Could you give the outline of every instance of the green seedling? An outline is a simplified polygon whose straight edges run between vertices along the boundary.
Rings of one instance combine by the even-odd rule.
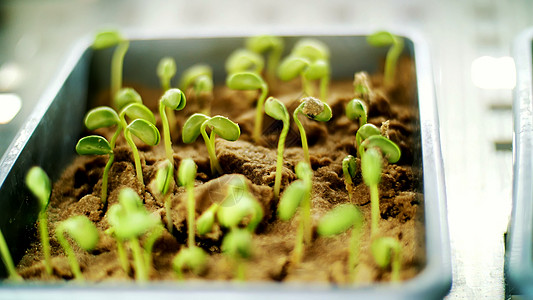
[[[160,60],[160,61],[157,67],[156,73],[160,80],[161,88],[162,86],[163,91],[168,91],[171,87],[171,80],[175,75],[177,71],[176,63],[173,57],[165,57]]]
[[[171,163],[173,169],[174,162],[170,129],[170,121],[167,117],[167,109],[171,109],[171,114],[173,115],[175,110],[178,111],[183,109],[186,104],[186,100],[185,95],[180,89],[172,88],[174,89],[169,89],[164,93],[159,102],[159,111],[162,123],[163,131],[163,137],[165,146],[165,150],[167,158]]]
[[[153,262],[152,255],[153,247],[156,241],[160,238],[164,231],[164,227],[162,225],[158,224],[150,231],[144,241],[144,258],[146,270],[151,270],[152,266],[152,260]]]
[[[346,188],[348,192],[350,202],[351,200],[352,202],[353,194],[353,178],[355,177],[356,173],[356,159],[352,155],[348,155],[343,159],[342,164],[343,176],[344,176]]]
[[[111,65],[111,99],[115,99],[117,93],[122,86],[122,79],[123,63],[125,55],[129,47],[129,41],[123,38],[121,34],[117,31],[111,30],[106,31],[102,31],[98,32],[93,43],[92,47],[97,50],[112,47],[117,46],[113,54]]]
[[[310,161],[309,152],[306,133],[299,119],[298,120],[298,115],[301,113],[308,117],[309,119],[322,122],[326,122],[330,120],[332,116],[332,111],[328,104],[321,101],[313,97],[305,97],[300,100],[300,105],[294,110],[293,114],[293,118],[299,130],[301,138],[302,148],[303,148],[305,161],[310,165]]]
[[[354,204],[341,204],[334,208],[321,218],[317,228],[317,232],[319,235],[328,237],[338,235],[352,228],[352,232],[350,242],[350,251],[348,263],[349,272],[352,279],[354,278],[354,271],[357,263],[361,230],[364,220],[363,216],[359,209]]]
[[[318,40],[314,39],[305,38],[299,40],[294,46],[291,53],[298,56],[304,57],[312,61],[315,61],[320,59],[329,60],[330,56],[330,52],[326,44]]]
[[[192,271],[195,275],[201,275],[205,270],[207,266],[208,254],[204,250],[196,246],[185,248],[179,252],[173,260],[172,265],[178,279],[183,280],[183,270],[188,269]]]
[[[326,99],[327,95],[327,86],[329,82],[330,72],[330,67],[328,61],[323,59],[319,59],[315,61],[312,61],[307,58],[291,54],[282,61],[278,69],[278,77],[284,81],[288,81],[300,76],[302,84],[303,93],[308,96],[313,96],[314,94],[313,88],[310,82],[312,80],[320,80],[320,95],[321,99]]]
[[[361,100],[354,98],[347,104],[346,109],[346,115],[349,119],[353,121],[354,120],[359,119],[359,126],[360,128],[367,123],[367,109],[365,104]]]
[[[77,281],[85,281],[82,274],[74,252],[65,236],[66,232],[79,247],[86,251],[92,251],[96,246],[99,239],[99,234],[95,225],[85,216],[74,216],[62,222],[57,226],[55,234],[57,239],[64,250],[66,254],[74,276]]]
[[[299,179],[290,184],[285,190],[281,197],[277,212],[280,219],[284,221],[290,220],[295,214],[299,206],[300,208],[300,221],[295,243],[295,247],[293,251],[293,263],[297,265],[300,263],[303,255],[304,243],[309,244],[311,240],[311,200],[312,178],[313,177],[312,170],[309,164],[305,162],[300,162],[296,167],[296,173]]]
[[[197,222],[197,226],[196,230],[199,235],[205,235],[211,232],[215,221],[217,211],[218,211],[219,206],[217,203],[213,203],[198,219]]]
[[[23,281],[23,279],[16,271],[15,266],[8,247],[4,237],[1,230],[0,231],[0,256],[5,267],[8,273],[8,279],[14,281]]]
[[[375,261],[381,268],[385,268],[389,265],[391,265],[391,281],[396,282],[400,281],[401,257],[401,246],[399,242],[395,239],[391,237],[383,237],[373,240],[371,247],[371,251]]]
[[[237,124],[225,117],[219,116],[209,117],[203,114],[195,113],[187,120],[183,126],[182,135],[182,139],[184,143],[193,143],[201,133],[207,148],[210,159],[211,170],[212,174],[224,173],[216,156],[215,147],[215,134],[224,139],[230,141],[236,141],[240,135],[240,128]],[[207,135],[206,128],[209,127],[211,131],[210,136]]]
[[[247,49],[237,49],[228,57],[225,64],[225,68],[228,74],[231,75],[236,73],[247,72],[251,72],[260,75],[264,67],[264,61],[262,57],[258,54],[254,52]]]
[[[188,247],[190,248],[195,245],[195,214],[196,210],[195,207],[194,188],[194,184],[197,172],[197,166],[193,160],[189,158],[182,161],[179,167],[178,172],[178,179],[180,186],[185,186],[187,193],[187,216],[188,238]]]
[[[224,237],[221,248],[223,252],[231,258],[232,258],[236,266],[236,279],[240,281],[245,281],[246,275],[245,264],[245,260],[249,259],[252,255],[252,233],[247,230],[238,228],[234,228]]]
[[[371,136],[378,135],[381,133],[379,128],[374,125],[370,123],[367,123],[360,127],[356,133],[356,140],[355,144],[358,151],[359,158],[360,156],[361,158],[363,151],[361,144],[363,141]]]
[[[26,185],[33,194],[39,200],[39,212],[38,219],[40,238],[45,260],[44,261],[45,268],[48,275],[52,275],[51,255],[48,228],[48,223],[47,206],[48,208],[51,192],[51,182],[44,170],[36,166],[29,170],[26,176]]]
[[[262,130],[263,116],[263,105],[268,93],[268,87],[265,81],[258,75],[254,73],[250,72],[242,72],[240,73],[235,73],[231,75],[227,78],[226,84],[230,89],[241,90],[255,90],[260,89],[261,93],[258,99],[256,108],[255,125],[253,133],[253,138],[256,143],[260,142]]]
[[[119,242],[129,241],[130,246],[133,254],[135,267],[135,275],[137,281],[143,282],[148,280],[148,271],[146,267],[145,257],[139,243],[139,237],[146,233],[151,231],[160,224],[160,220],[147,212],[136,192],[129,188],[121,190],[118,197],[119,203],[112,206],[108,211],[107,215],[109,223],[112,227],[113,234]]]
[[[210,111],[210,107],[213,97],[214,82],[213,81],[213,72],[210,66],[202,64],[197,64],[185,70],[181,78],[179,86],[181,90],[186,92],[190,89],[192,89],[196,98],[196,100],[203,113],[209,115]]]
[[[354,89],[354,98],[359,99],[365,100],[368,104],[370,100],[371,87],[370,89],[370,80],[367,72],[359,72],[354,74],[354,83],[353,81]]]
[[[172,234],[173,225],[171,215],[171,209],[170,205],[171,205],[170,201],[171,189],[174,181],[173,176],[174,169],[170,161],[166,160],[163,164],[158,170],[156,174],[156,188],[159,193],[163,196],[164,200],[164,204],[166,215],[167,230]]]
[[[130,272],[130,266],[124,243],[125,241],[117,237],[114,232],[114,229],[115,228],[111,227],[106,230],[105,229],[105,233],[115,239],[117,244],[117,251],[122,269],[124,270],[125,274],[129,274]]]
[[[268,52],[267,69],[266,75],[268,80],[271,84],[275,81],[275,72],[278,67],[281,56],[283,51],[284,45],[283,40],[279,37],[267,35],[262,35],[258,36],[252,37],[246,40],[246,48],[256,53],[261,54]]]
[[[115,107],[119,112],[125,108],[128,104],[134,103],[143,104],[142,99],[138,92],[132,88],[120,88],[116,95],[113,103]]]
[[[290,116],[284,104],[280,101],[270,96],[265,103],[265,113],[274,119],[279,120],[283,122],[283,126],[278,143],[277,156],[276,173],[274,189],[274,193],[276,200],[279,196],[281,185],[283,161],[283,154],[285,145],[285,141],[290,127]]]
[[[389,50],[386,57],[384,75],[384,82],[386,86],[390,86],[393,84],[395,77],[397,62],[400,55],[403,49],[404,45],[403,39],[389,32],[385,31],[379,31],[367,37],[367,42],[372,46],[377,47],[381,47],[390,46]]]

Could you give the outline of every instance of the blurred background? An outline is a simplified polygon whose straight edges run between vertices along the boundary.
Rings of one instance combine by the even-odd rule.
[[[92,35],[97,29],[109,27],[155,33],[166,32],[215,30],[231,32],[254,27],[266,31],[270,28],[322,28],[327,26],[394,30],[399,27],[412,29],[420,33],[428,44],[431,53],[440,119],[442,149],[445,165],[453,271],[453,287],[446,299],[505,299],[503,266],[504,246],[503,235],[506,230],[511,209],[512,146],[512,89],[515,83],[514,63],[509,53],[513,39],[521,30],[533,25],[533,1],[523,0],[456,0],[350,1],[346,0],[310,1],[299,0],[293,1],[227,1],[205,0],[189,1],[33,0],[0,1],[0,156],[4,153],[40,98],[66,61],[70,51],[81,37]]]

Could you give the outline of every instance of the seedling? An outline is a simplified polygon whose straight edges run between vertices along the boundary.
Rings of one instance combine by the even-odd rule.
[[[23,281],[22,277],[17,273],[11,256],[6,241],[0,229],[0,256],[5,267],[8,273],[8,278],[9,280],[18,281]]]
[[[212,228],[214,224],[216,216],[219,206],[217,203],[214,203],[198,218],[197,223],[197,227],[196,229],[199,235],[203,235],[207,234],[212,231]]]
[[[258,36],[252,37],[246,40],[246,48],[256,53],[261,54],[268,52],[267,68],[266,74],[268,81],[272,84],[275,80],[275,73],[278,66],[283,51],[284,45],[283,40],[278,37],[267,35]]]
[[[328,237],[338,235],[352,228],[352,232],[350,242],[350,250],[348,266],[351,279],[354,279],[354,270],[358,260],[358,256],[361,228],[364,221],[364,217],[358,208],[352,204],[341,204],[334,208],[321,218],[317,228],[317,234]]]
[[[348,192],[350,202],[351,200],[352,202],[353,194],[353,180],[351,180],[355,177],[356,173],[356,162],[355,157],[351,156],[353,155],[348,155],[343,159],[342,164],[343,176],[344,176],[346,188]]]
[[[178,172],[178,179],[180,186],[185,186],[187,193],[187,209],[188,243],[189,249],[195,245],[195,214],[196,210],[195,207],[194,188],[194,184],[196,176],[197,170],[197,166],[193,160],[189,158],[182,161],[179,167]]]
[[[321,99],[326,99],[327,93],[327,86],[329,81],[330,69],[328,61],[323,59],[319,59],[315,61],[312,61],[304,57],[293,55],[288,55],[281,63],[278,69],[278,75],[281,80],[288,81],[300,76],[302,84],[303,93],[308,96],[314,96],[313,88],[309,80],[316,80],[320,79],[320,95]]]
[[[180,251],[173,260],[172,265],[178,279],[183,280],[183,270],[187,268],[187,269],[191,270],[194,274],[198,275],[202,274],[205,270],[207,266],[208,255],[204,250],[196,246],[185,248]]]
[[[362,99],[368,103],[370,100],[370,91],[371,93],[370,84],[370,80],[367,72],[359,72],[354,74],[354,98],[358,99]]]
[[[210,105],[213,98],[213,90],[214,86],[213,79],[213,72],[210,66],[201,64],[197,64],[199,65],[194,65],[186,70],[184,72],[181,78],[179,87],[182,91],[186,92],[190,89],[192,89],[195,96],[197,102],[203,113],[208,115],[210,112]]]
[[[386,86],[390,86],[393,84],[395,77],[397,62],[400,55],[403,49],[404,43],[403,39],[389,32],[385,31],[379,31],[367,37],[367,41],[371,46],[378,47],[390,46],[389,51],[387,52],[385,64],[384,77],[384,82]]]
[[[375,261],[381,268],[385,268],[389,265],[391,265],[391,281],[396,282],[400,281],[401,257],[401,246],[399,242],[395,239],[391,237],[383,237],[373,240],[371,247],[371,251]]]
[[[90,136],[84,137],[79,140],[76,146],[76,152],[80,155],[109,155],[109,157],[103,172],[102,179],[101,195],[100,195],[102,203],[106,204],[107,200],[107,196],[108,178],[109,171],[114,160],[114,154],[112,146],[110,144],[104,137],[96,135],[92,135]]]
[[[170,89],[171,85],[170,83],[172,78],[174,77],[177,71],[176,63],[175,62],[174,58],[170,57],[165,57],[160,60],[160,61],[157,67],[157,76],[159,77],[161,86],[164,92]]]
[[[112,230],[114,235],[118,241],[129,241],[130,246],[133,253],[135,267],[135,271],[136,280],[143,282],[148,280],[148,272],[144,256],[139,243],[139,237],[155,228],[160,222],[155,216],[148,214],[139,197],[136,192],[129,188],[125,188],[119,192],[119,203],[112,206],[108,211],[107,215],[109,224],[112,226]]]
[[[68,233],[70,237],[74,240],[79,247],[86,251],[92,251],[96,246],[99,239],[99,234],[96,227],[87,217],[82,215],[83,216],[74,216],[60,223],[56,228],[55,235],[66,254],[74,276],[77,281],[84,281],[80,268],[73,250],[66,238],[64,233]]]
[[[236,141],[240,135],[240,129],[238,125],[227,118],[222,116],[209,117],[203,114],[195,113],[183,124],[182,137],[184,143],[193,143],[201,133],[207,148],[210,159],[211,170],[212,174],[223,173],[222,167],[220,165],[216,156],[215,147],[215,134],[224,139],[230,141]],[[207,135],[206,128],[209,127],[211,131],[210,136]]]
[[[363,141],[371,136],[378,135],[380,135],[380,129],[374,125],[370,123],[367,123],[360,127],[356,133],[356,142],[355,142],[359,157],[361,157],[363,152],[361,145]]]
[[[158,170],[156,174],[156,188],[159,193],[163,195],[164,201],[164,205],[166,213],[167,230],[171,233],[173,228],[171,215],[170,200],[170,192],[174,181],[173,176],[174,169],[170,161],[166,160],[163,164]]]
[[[278,208],[278,215],[281,220],[286,221],[291,219],[295,214],[299,206],[300,208],[300,212],[301,216],[292,259],[294,264],[299,264],[302,258],[304,243],[309,244],[311,240],[311,215],[310,211],[311,207],[312,170],[309,164],[305,162],[300,162],[296,167],[296,173],[299,179],[290,184],[285,190],[281,197]]]
[[[330,52],[326,44],[316,39],[305,38],[299,40],[294,46],[291,53],[298,56],[304,57],[312,61],[318,60],[320,59],[329,60],[330,56]]]
[[[45,260],[44,261],[45,268],[48,275],[52,275],[52,270],[49,237],[47,219],[48,219],[47,210],[51,193],[51,186],[50,179],[41,167],[34,166],[29,170],[26,176],[26,184],[29,189],[38,200],[39,202],[39,212],[38,219],[40,238]]]
[[[146,266],[146,270],[150,270],[152,267],[152,253],[153,247],[155,243],[161,236],[163,234],[164,228],[162,225],[158,224],[153,228],[147,236],[144,241],[144,259]]]
[[[244,260],[249,259],[252,255],[252,233],[247,230],[238,228],[234,228],[224,237],[221,248],[223,252],[231,258],[232,258],[236,266],[236,279],[240,281],[245,281],[246,276],[245,265]]]
[[[260,142],[262,130],[263,116],[263,105],[268,93],[268,87],[265,81],[258,75],[254,73],[250,72],[242,72],[240,73],[235,73],[231,75],[227,78],[226,84],[230,89],[243,90],[255,90],[260,89],[261,93],[258,99],[256,108],[255,125],[253,133],[253,138],[256,143]]]
[[[167,117],[167,113],[166,109],[170,109],[172,115],[174,110],[178,111],[183,109],[186,105],[186,101],[185,94],[179,89],[172,88],[166,91],[159,101],[159,111],[162,123],[163,131],[163,135],[165,146],[165,150],[168,161],[170,161],[173,169],[174,161],[173,155],[172,144],[170,133],[170,122]]]
[[[346,109],[346,115],[350,120],[354,120],[359,119],[359,126],[360,128],[367,123],[367,109],[365,104],[361,100],[354,98],[347,104]]]
[[[121,88],[117,93],[114,99],[113,103],[115,107],[119,112],[125,108],[128,104],[134,103],[143,104],[142,99],[138,92],[132,88]]]
[[[303,148],[305,161],[310,165],[310,160],[307,139],[306,135],[305,130],[302,125],[297,116],[301,113],[307,116],[309,119],[322,122],[326,122],[330,120],[332,116],[332,111],[328,104],[321,101],[313,97],[305,97],[300,100],[300,105],[294,110],[293,114],[293,118],[299,130],[301,138],[302,148]]]
[[[281,185],[283,161],[283,154],[285,145],[285,141],[290,127],[290,116],[284,104],[280,101],[270,96],[266,101],[265,106],[265,113],[274,119],[279,120],[283,122],[283,128],[279,137],[277,155],[276,173],[274,189],[274,194],[276,199],[279,198],[280,189]]]
[[[115,98],[117,93],[122,86],[122,73],[124,57],[129,47],[129,41],[123,38],[121,34],[117,31],[111,30],[106,31],[102,31],[98,32],[93,43],[92,47],[97,50],[112,47],[117,46],[113,54],[111,65],[111,99]]]
[[[226,70],[229,75],[237,73],[246,72],[252,72],[256,74],[260,75],[264,67],[264,61],[262,57],[258,54],[247,49],[236,49],[227,59],[225,65]]]

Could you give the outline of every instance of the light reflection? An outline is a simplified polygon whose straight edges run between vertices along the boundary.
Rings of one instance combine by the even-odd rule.
[[[499,58],[488,56],[477,57],[472,63],[471,68],[471,79],[475,86],[484,89],[514,89],[516,82],[516,77],[514,60],[510,57],[499,57]]]
[[[21,98],[17,94],[9,93],[0,93],[0,124],[6,124],[10,122],[17,114],[20,111],[22,104]]]

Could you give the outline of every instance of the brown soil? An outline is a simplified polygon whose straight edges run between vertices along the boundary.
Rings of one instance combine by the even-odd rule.
[[[218,138],[216,143],[217,155],[226,174],[215,178],[210,173],[208,155],[202,139],[190,145],[183,145],[178,129],[172,134],[176,169],[182,159],[190,157],[198,164],[198,173],[195,185],[197,217],[212,203],[222,200],[225,185],[232,173],[243,174],[252,193],[262,204],[266,215],[253,238],[254,248],[253,257],[247,263],[246,275],[249,281],[316,281],[342,284],[348,282],[348,244],[350,232],[331,238],[320,237],[315,234],[312,243],[306,247],[302,263],[295,267],[289,263],[299,218],[298,213],[291,221],[283,222],[276,218],[277,201],[273,197],[272,187],[274,182],[277,140],[282,124],[265,115],[264,138],[260,146],[251,142],[255,93],[232,91],[224,87],[216,87],[211,115],[225,115],[240,125],[242,134],[238,141],[231,143]],[[425,262],[424,249],[422,175],[420,164],[420,144],[418,138],[418,113],[413,96],[415,91],[413,65],[405,59],[401,64],[399,84],[390,90],[380,89],[381,77],[377,75],[372,78],[376,93],[371,97],[369,105],[369,122],[378,126],[390,119],[388,133],[391,139],[401,147],[402,157],[399,163],[385,166],[380,187],[380,230],[383,236],[396,237],[402,244],[401,279],[405,280],[414,276],[422,269]],[[44,271],[38,238],[18,265],[18,270],[25,279],[40,280],[71,279],[73,276],[64,253],[54,235],[55,223],[74,215],[87,215],[100,229],[100,242],[94,251],[87,253],[75,247],[83,274],[89,281],[118,280],[131,280],[135,274],[124,274],[118,262],[115,241],[103,232],[109,227],[103,205],[99,201],[101,178],[107,157],[78,157],[64,172],[60,180],[55,183],[49,208],[49,218],[54,274],[50,278]],[[353,96],[352,80],[331,83],[329,102],[333,112],[333,119],[327,123],[303,120],[308,136],[313,171],[312,220],[314,227],[322,215],[335,206],[349,201],[342,174],[341,161],[348,154],[355,155],[354,141],[359,122],[349,121],[344,112],[344,107]],[[146,189],[136,180],[132,154],[124,140],[119,139],[115,160],[109,178],[109,206],[117,203],[118,191],[124,187],[131,187],[142,196],[147,210],[158,215],[165,223],[165,213],[162,197],[153,190],[152,184],[159,162],[165,158],[163,143],[153,148],[140,145]],[[186,201],[184,188],[174,185],[172,193],[172,217],[175,229],[171,235],[167,230],[155,244],[150,278],[156,280],[175,280],[171,262],[179,250],[187,244]],[[369,191],[359,174],[354,182],[354,203],[359,206],[365,217],[356,277],[359,283],[390,280],[390,270],[377,267],[370,253],[370,206]],[[227,280],[234,277],[233,265],[219,250],[225,229],[217,228],[206,237],[196,236],[197,244],[210,253],[208,270],[201,276],[185,273],[187,279]],[[287,137],[284,159],[282,189],[297,178],[293,169],[303,157],[298,130],[294,126]],[[300,100],[299,83],[296,81],[279,85],[274,95],[287,104],[290,114]],[[185,110],[176,113],[179,127],[191,113],[199,111],[194,96],[190,95]],[[160,91],[141,89],[141,94],[150,108],[155,112]],[[101,130],[96,133],[110,137],[110,131]],[[105,102],[106,93],[97,102]]]

